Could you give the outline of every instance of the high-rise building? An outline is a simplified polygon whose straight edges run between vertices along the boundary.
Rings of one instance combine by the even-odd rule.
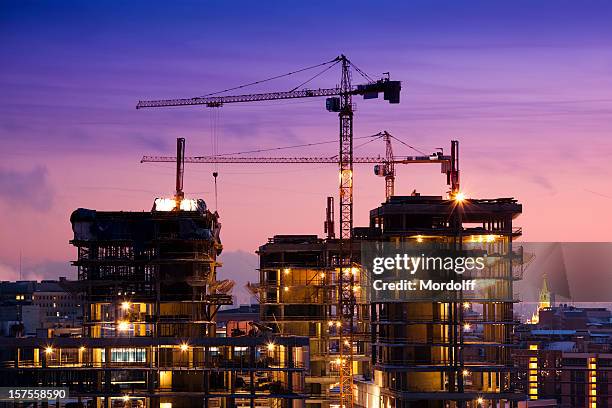
[[[489,255],[487,266],[479,276],[480,281],[487,284],[486,295],[466,302],[452,301],[371,301],[373,381],[358,384],[357,404],[364,407],[444,408],[490,406],[508,401],[513,404],[525,396],[514,392],[512,379],[514,371],[510,353],[514,324],[512,283],[518,276],[513,267],[513,259],[520,255],[513,252],[512,241],[522,233],[512,222],[521,212],[521,206],[515,199],[462,199],[452,200],[434,196],[393,196],[379,207],[370,211],[370,230],[378,230],[379,241],[399,244],[422,245],[465,251],[486,251]]]
[[[309,407],[327,407],[339,404],[339,394],[340,324],[337,307],[340,242],[335,239],[322,239],[314,235],[276,235],[258,249],[260,260],[260,283],[259,287],[261,322],[282,335],[309,336],[310,342],[309,369],[306,376],[306,402]],[[355,276],[356,287],[355,295],[356,303],[354,321],[355,326],[353,372],[357,378],[367,378],[369,371],[368,335],[369,331],[369,307],[364,291],[360,290],[361,268],[353,268],[352,272]],[[353,250],[354,254],[359,255],[359,245],[355,244]]]
[[[70,388],[70,398],[91,407],[137,407],[170,408],[199,406],[214,407],[297,406],[302,397],[304,364],[308,345],[308,338],[271,336],[264,332],[249,336],[226,338],[216,336],[215,316],[221,306],[232,303],[226,289],[230,286],[217,281],[218,256],[221,252],[220,225],[217,213],[210,212],[202,200],[183,200],[176,206],[174,200],[158,199],[150,212],[113,212],[78,209],[70,216],[75,237],[70,241],[77,249],[78,279],[70,289],[83,295],[83,332],[80,338],[37,338],[3,339],[0,345],[6,357],[4,367],[0,369],[0,386],[64,386]]]

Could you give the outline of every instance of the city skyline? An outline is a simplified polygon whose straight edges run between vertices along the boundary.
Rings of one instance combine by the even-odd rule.
[[[612,7],[600,1],[588,9],[572,3],[497,3],[473,2],[459,6],[446,1],[437,13],[424,2],[409,6],[382,3],[376,10],[365,3],[356,3],[347,11],[339,2],[325,6],[297,4],[290,10],[277,4],[228,6],[216,2],[209,6],[187,2],[176,8],[159,3],[132,3],[110,8],[84,3],[38,4],[7,2],[2,5],[0,51],[5,58],[0,70],[0,86],[5,96],[0,103],[0,158],[0,207],[3,212],[0,239],[0,280],[18,279],[20,251],[25,279],[73,277],[69,214],[78,207],[112,210],[150,210],[154,197],[169,196],[173,190],[173,165],[138,163],[143,154],[173,154],[176,137],[186,137],[188,155],[211,154],[211,112],[196,108],[135,111],[137,100],[197,96],[326,61],[343,52],[374,78],[387,71],[403,84],[401,105],[388,107],[377,101],[356,101],[355,137],[366,136],[385,130],[427,153],[458,139],[461,143],[462,184],[468,196],[483,198],[512,195],[526,208],[519,222],[526,241],[607,241],[612,220],[607,211],[611,200],[609,131],[612,51],[608,23]],[[243,280],[253,276],[254,251],[275,233],[321,234],[326,195],[338,196],[336,165],[271,167],[221,165],[219,169],[219,209],[226,262],[219,275],[244,272]],[[246,151],[337,139],[337,116],[325,111],[323,98],[303,101],[225,106],[218,113],[219,152]],[[355,226],[367,225],[368,211],[384,201],[384,182],[373,175],[370,166],[355,168]],[[408,195],[414,189],[424,194],[444,195],[446,183],[436,166],[417,168],[398,168],[398,194]],[[212,165],[187,165],[184,191],[190,197],[201,197],[214,209]],[[325,144],[317,148],[282,151],[278,155],[335,155],[337,144]],[[382,142],[375,142],[356,150],[356,154],[384,154]],[[298,85],[299,81],[273,83],[253,90],[286,90]],[[330,72],[312,86],[335,85],[339,72]],[[415,154],[403,145],[394,145],[397,154]],[[575,208],[585,209],[579,219],[566,216]],[[371,21],[371,13],[380,15],[380,21]]]

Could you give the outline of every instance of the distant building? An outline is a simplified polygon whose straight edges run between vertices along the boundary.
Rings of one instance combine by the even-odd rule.
[[[547,399],[556,399],[559,408],[581,408],[612,407],[612,313],[606,308],[586,308],[564,305],[540,308],[536,324],[528,324],[518,327],[515,334],[519,347],[513,351],[513,357],[518,369],[517,388],[524,390],[532,400]]]
[[[34,336],[39,330],[77,328],[81,326],[82,318],[82,309],[78,294],[69,290],[70,282],[63,277],[58,280],[44,280],[40,282],[34,281],[0,282],[0,335],[5,336]]]

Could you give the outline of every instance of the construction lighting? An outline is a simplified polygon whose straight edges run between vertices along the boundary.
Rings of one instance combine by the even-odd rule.
[[[467,308],[468,310],[471,306],[470,302],[464,302],[463,304],[463,308],[467,310]]]
[[[185,352],[189,350],[189,345],[186,343],[181,343],[180,346],[180,350],[181,352]]]
[[[460,203],[464,202],[466,198],[465,194],[462,192],[457,192],[454,196],[454,198],[453,198],[455,202]]]
[[[126,321],[120,321],[117,326],[118,330],[121,331],[127,331],[129,328],[129,323]]]
[[[484,400],[482,397],[478,397],[477,402],[479,404],[483,404]]]
[[[419,234],[416,238],[416,240],[418,243],[422,243],[423,241],[423,237],[420,235]]]
[[[327,275],[323,272],[322,273],[321,271],[320,276],[323,280],[326,276]]]
[[[289,268],[285,268],[283,271],[285,275],[288,275],[290,273],[290,269]]]
[[[328,326],[330,326],[330,327],[334,325],[334,322],[330,320],[329,322],[328,320]]]
[[[269,352],[275,351],[274,350],[274,348],[275,346],[273,342],[271,342],[267,344],[267,348]]]
[[[464,369],[462,373],[464,377],[467,377],[469,375],[469,371],[466,369]]]
[[[289,287],[287,286],[285,286],[284,289],[284,291],[289,291]]]
[[[81,346],[79,349],[80,352],[84,352],[86,349],[86,347],[85,346]]]
[[[130,396],[126,394],[127,395],[125,395],[122,397],[123,401],[127,402],[128,400],[129,402]]]
[[[464,331],[468,331],[471,330],[471,326],[470,323],[465,323],[463,326]]]
[[[44,351],[45,351],[45,354],[52,354],[54,351],[53,347],[49,346],[47,346]]]
[[[121,309],[125,311],[129,310],[130,306],[131,308],[131,303],[128,301],[123,301],[121,305]]]

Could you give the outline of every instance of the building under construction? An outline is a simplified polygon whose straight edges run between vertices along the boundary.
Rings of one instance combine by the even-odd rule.
[[[84,315],[83,336],[74,338],[52,338],[2,339],[0,346],[11,356],[0,371],[3,386],[69,387],[70,400],[91,407],[156,407],[169,408],[198,406],[217,407],[293,406],[292,401],[302,399],[304,363],[307,359],[308,338],[271,336],[266,334],[229,338],[215,337],[215,316],[220,307],[231,303],[231,282],[217,280],[218,256],[222,250],[218,215],[208,210],[203,200],[187,200],[177,196],[173,199],[157,199],[150,212],[106,212],[78,209],[70,216],[75,237],[70,242],[78,249],[78,257],[74,264],[78,269],[78,281],[70,289],[82,294]]]
[[[260,259],[260,317],[261,321],[282,335],[310,336],[310,369],[306,377],[307,403],[309,407],[326,407],[339,404],[339,395],[340,335],[341,325],[338,309],[338,284],[340,245],[337,239],[322,239],[312,235],[276,235],[258,249]],[[362,269],[356,267],[351,271],[355,276],[355,297],[356,303],[354,319],[353,354],[353,374],[359,378],[368,378],[370,371],[369,342],[369,305],[366,297],[367,291],[359,290],[362,277]],[[356,242],[353,249],[356,255],[360,251]]]
[[[521,205],[514,199],[477,200],[469,199],[453,200],[435,196],[395,196],[370,212],[370,227],[354,229],[354,253],[359,254],[360,244],[367,242],[404,242],[452,247],[469,246],[471,250],[484,248],[495,258],[481,278],[493,283],[482,298],[464,302],[369,302],[367,289],[359,284],[365,280],[363,269],[355,268],[356,313],[354,317],[353,369],[357,386],[355,404],[367,408],[392,407],[444,408],[449,407],[474,407],[505,402],[514,403],[525,396],[513,392],[514,367],[510,357],[514,324],[512,283],[520,276],[520,254],[513,252],[512,241],[520,235],[520,229],[513,227],[513,219],[521,213]],[[260,273],[261,319],[280,333],[310,337],[310,369],[306,376],[307,403],[314,407],[326,407],[338,404],[338,319],[337,301],[339,268],[336,261],[339,251],[338,240],[299,235],[273,237],[259,249]]]

